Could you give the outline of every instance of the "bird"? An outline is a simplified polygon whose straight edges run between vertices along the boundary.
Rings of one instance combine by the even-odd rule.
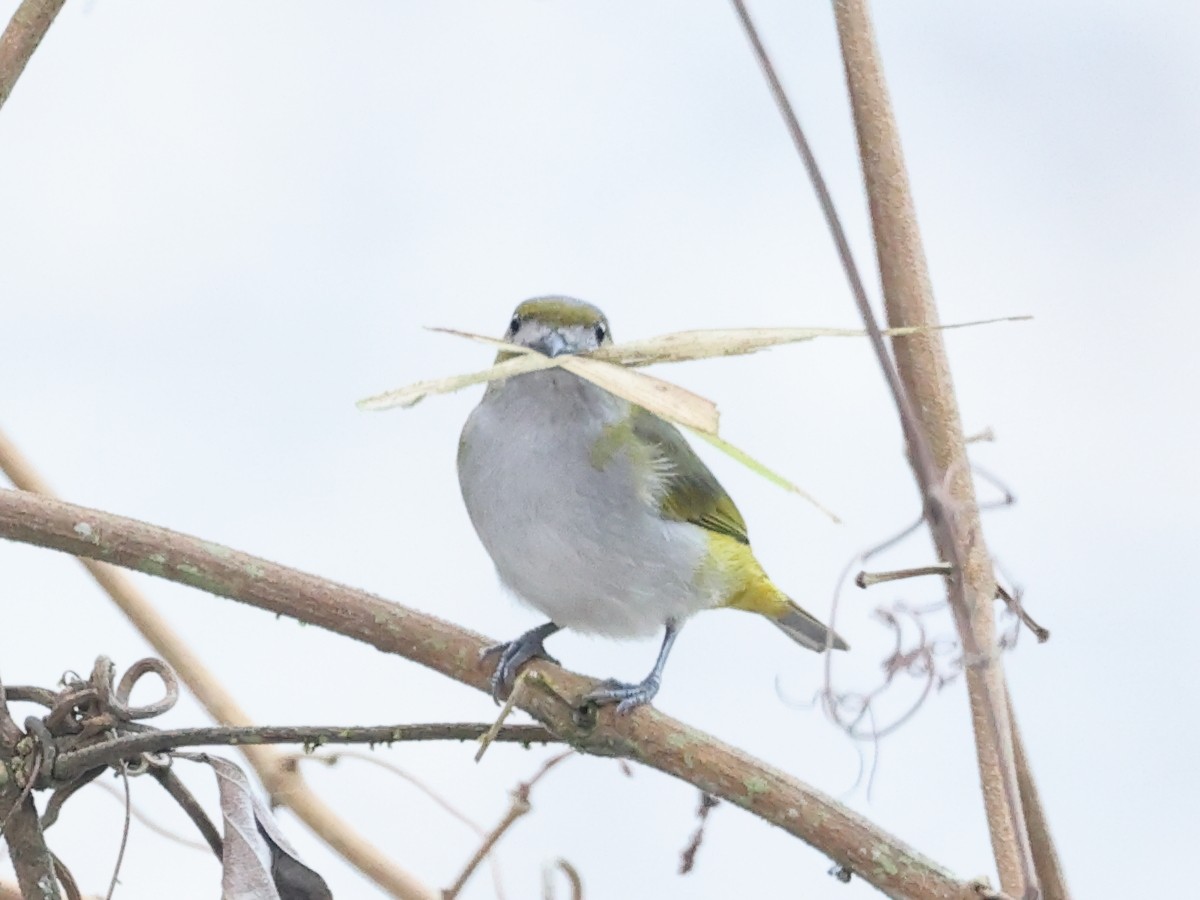
[[[460,488],[469,518],[502,583],[520,600],[546,616],[549,621],[483,653],[499,657],[490,686],[497,702],[509,694],[521,667],[534,658],[550,659],[543,642],[561,629],[619,639],[648,637],[663,629],[663,640],[652,671],[639,683],[605,680],[583,697],[584,704],[615,705],[622,715],[652,701],[660,688],[667,659],[683,624],[697,611],[726,607],[759,614],[808,651],[848,650],[847,642],[794,602],[770,580],[751,549],[746,523],[732,499],[674,425],[562,368],[554,367],[491,381],[463,427],[456,456]],[[565,296],[543,296],[518,304],[503,339],[551,357],[592,351],[613,344],[608,318],[595,305]],[[498,361],[513,354],[501,349]]]

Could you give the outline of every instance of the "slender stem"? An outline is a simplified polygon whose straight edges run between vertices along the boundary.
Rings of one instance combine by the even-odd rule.
[[[124,813],[122,834],[110,884],[104,900],[112,900],[119,878],[120,871],[126,852],[132,816],[132,802],[130,793],[129,776],[123,763],[120,770],[123,785]]]
[[[421,612],[206,541],[122,517],[23,492],[0,490],[0,536],[140,570],[333,631],[406,658],[488,694],[494,664],[480,660],[480,653],[493,642]],[[812,845],[842,866],[889,894],[924,900],[978,900],[974,884],[957,878],[882,829],[812,787],[652,708],[643,708],[627,716],[579,707],[578,699],[598,683],[537,660],[526,668],[527,690],[519,705],[559,738],[582,752],[633,760],[673,776],[752,813]]]
[[[1043,891],[1044,900],[1069,900],[1070,896],[1065,877],[1049,827],[1045,812],[1027,759],[1021,734],[1010,701],[1009,709],[1021,796],[1032,845],[1039,883]]]
[[[0,108],[4,105],[34,52],[65,2],[65,0],[23,0],[0,38]]]
[[[223,839],[203,808],[179,777],[170,768],[159,766],[152,766],[149,771],[154,778],[180,807],[200,832],[205,842],[217,858],[221,859],[223,855]],[[165,835],[171,834],[155,823],[144,820],[145,825]]]
[[[996,654],[991,601],[996,593],[992,565],[983,540],[952,384],[939,334],[921,334],[895,342],[898,365],[893,363],[869,303],[832,200],[797,119],[742,0],[732,0],[811,180],[839,253],[857,305],[899,411],[913,469],[925,503],[925,515],[942,557],[950,562],[949,599],[968,664],[967,675],[985,804],[1002,883],[1036,898],[1037,880],[1022,809],[1001,666]],[[891,326],[936,326],[937,320],[896,131],[864,0],[834,1],[855,119]]]
[[[855,584],[861,588],[867,588],[877,584],[919,577],[936,575],[943,576],[951,575],[953,571],[952,566],[946,563],[940,563],[935,565],[875,573],[862,571],[855,577]]]
[[[910,441],[914,472],[926,500],[932,535],[942,557],[955,567],[949,581],[949,600],[968,662],[966,674],[985,807],[1002,888],[1013,895],[1038,896],[1037,878],[1021,802],[1007,710],[1003,670],[995,642],[993,600],[996,595],[994,569],[984,540],[957,403],[943,342],[935,331],[892,340],[897,369],[903,384],[901,413]],[[938,318],[897,129],[865,0],[835,0],[834,7],[868,196],[889,325],[936,326]]]
[[[557,755],[545,762],[531,779],[519,785],[512,793],[512,801],[509,809],[494,829],[485,836],[480,846],[473,855],[451,887],[444,890],[442,900],[455,900],[478,867],[490,854],[498,842],[517,820],[531,811],[530,794],[533,787],[553,768],[574,752],[568,751]]]
[[[57,779],[68,781],[92,769],[113,764],[145,752],[159,752],[188,746],[299,743],[315,747],[330,744],[389,744],[399,742],[449,740],[462,741],[477,739],[489,730],[490,725],[470,723],[351,727],[333,726],[274,726],[208,727],[146,732],[128,735],[73,751],[60,752],[55,760],[54,774]],[[555,743],[558,739],[540,726],[506,726],[493,739],[499,741],[525,743]]]
[[[1018,598],[1014,596],[1002,586],[997,584],[997,594],[1004,602],[1010,611],[1016,614],[1024,625],[1033,633],[1039,643],[1044,643],[1050,639],[1050,631],[1039,624],[1028,612]]]

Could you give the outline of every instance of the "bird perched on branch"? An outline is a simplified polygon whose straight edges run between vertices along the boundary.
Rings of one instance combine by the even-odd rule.
[[[673,425],[563,369],[551,368],[491,382],[463,428],[458,451],[458,475],[468,514],[503,583],[522,600],[550,618],[548,622],[490,651],[500,655],[491,686],[497,700],[508,694],[520,667],[534,657],[547,657],[542,641],[562,628],[616,638],[645,637],[664,627],[665,637],[652,672],[637,685],[609,680],[583,698],[598,705],[615,703],[622,714],[650,701],[659,689],[665,663],[680,628],[691,614],[707,608],[733,608],[761,614],[800,645],[810,650],[847,649],[844,641],[774,586],[752,553],[744,520],[730,497]],[[551,356],[589,351],[612,342],[608,321],[600,309],[579,300],[558,296],[530,299],[517,306],[504,339]]]

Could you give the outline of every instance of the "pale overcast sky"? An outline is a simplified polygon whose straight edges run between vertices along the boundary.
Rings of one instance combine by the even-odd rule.
[[[66,499],[165,525],[345,582],[504,639],[539,621],[504,595],[462,509],[453,462],[459,431],[479,389],[384,415],[357,412],[354,400],[409,381],[481,367],[489,351],[421,328],[439,324],[499,334],[520,299],[548,292],[572,293],[606,309],[617,339],[712,326],[857,324],[849,295],[813,197],[731,8],[725,2],[155,2],[69,2],[0,117],[0,424]],[[1019,505],[987,516],[988,541],[1054,638],[1040,647],[1026,636],[1006,661],[1016,707],[1073,890],[1081,897],[1163,896],[1194,880],[1173,862],[1192,853],[1198,795],[1194,567],[1197,532],[1197,243],[1200,238],[1200,8],[1193,2],[876,3],[877,24],[944,320],[1031,313],[1035,321],[948,335],[966,428],[997,433],[974,457],[1016,491]],[[865,341],[839,340],[657,371],[719,402],[726,436],[802,483],[845,517],[840,527],[733,463],[701,449],[745,513],[760,557],[782,587],[825,614],[838,573],[852,554],[909,521],[918,506],[892,410]],[[962,683],[954,682],[881,747],[871,796],[857,780],[860,751],[817,711],[796,705],[819,688],[822,664],[755,619],[725,612],[700,615],[681,636],[657,705],[830,792],[965,878],[992,872]],[[645,769],[628,779],[609,760],[573,759],[551,775],[498,851],[509,900],[540,896],[541,866],[563,856],[581,871],[588,897],[877,897],[866,884],[833,881],[827,858],[734,807],[717,808],[693,874],[677,876],[678,855],[694,826],[695,790]],[[490,720],[492,701],[395,657],[195,591],[142,577],[138,581],[258,720],[280,724]],[[0,662],[6,682],[48,685],[106,653],[124,669],[148,646],[66,557],[0,544]],[[830,5],[759,0],[751,5],[831,184],[874,292],[876,280]],[[450,884],[477,839],[403,782],[350,763],[307,773],[321,793],[395,859],[435,887]],[[548,751],[497,747],[477,766],[467,745],[378,750],[489,826]],[[117,898],[217,897],[219,866],[135,825]],[[120,835],[120,805],[92,787],[69,804],[49,838],[88,892],[107,886]],[[936,584],[906,584],[844,594],[839,621],[854,650],[837,662],[839,686],[873,685],[890,643],[872,608],[936,598]],[[550,646],[568,667],[599,676],[641,677],[657,647],[561,635]],[[282,826],[339,898],[381,896],[285,812]],[[147,785],[135,784],[137,805],[179,832],[187,823]],[[879,565],[926,563],[929,545],[919,537]],[[186,698],[163,726],[200,725],[205,714]],[[463,897],[495,896],[482,871]]]

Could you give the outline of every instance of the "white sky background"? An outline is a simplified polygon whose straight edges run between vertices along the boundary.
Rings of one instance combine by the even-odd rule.
[[[731,8],[725,2],[69,3],[0,116],[0,422],[66,499],[185,531],[379,593],[498,638],[512,637],[539,620],[504,596],[462,509],[453,463],[458,433],[479,389],[386,415],[357,412],[354,400],[382,389],[485,365],[487,349],[421,330],[431,323],[499,333],[519,299],[556,291],[601,304],[619,340],[690,327],[857,324],[850,297],[813,197]],[[1200,7],[1160,3],[876,4],[877,24],[944,320],[1031,313],[1036,320],[947,336],[967,429],[994,428],[1000,440],[973,453],[1014,488],[1020,505],[987,517],[988,540],[1054,638],[1042,647],[1026,637],[1006,662],[1015,702],[1073,889],[1082,897],[1156,896],[1191,878],[1170,862],[1192,854],[1198,791],[1193,551],[1196,538],[1197,241],[1200,237]],[[824,615],[845,560],[916,514],[893,411],[865,341],[844,340],[656,371],[720,402],[725,436],[796,478],[844,516],[843,527],[702,447],[747,518],[760,557],[781,586]],[[954,683],[882,746],[872,796],[859,784],[857,749],[817,712],[785,704],[817,690],[822,665],[756,619],[724,611],[698,617],[679,641],[657,705],[829,791],[964,877],[992,871],[962,684]],[[865,883],[837,884],[825,857],[730,805],[716,809],[693,875],[677,876],[678,854],[694,826],[695,790],[645,769],[628,780],[610,760],[568,761],[535,790],[534,808],[499,848],[509,899],[539,896],[542,864],[562,855],[581,870],[588,897],[877,896]],[[138,577],[166,615],[263,723],[377,723],[491,719],[491,700],[394,657],[197,591]],[[0,662],[6,682],[49,685],[104,652],[125,668],[148,647],[69,558],[5,543],[0,546]],[[855,147],[828,3],[755,2],[752,6],[831,184],[873,291],[877,293]],[[388,853],[434,886],[449,885],[477,839],[399,780],[349,762],[307,771],[314,786]],[[467,745],[380,750],[490,827],[547,751],[497,747],[477,766]],[[118,898],[217,897],[218,865],[134,825]],[[87,891],[106,887],[120,834],[121,807],[94,787],[74,799],[49,837]],[[838,662],[842,685],[872,685],[890,642],[869,611],[881,603],[934,599],[937,585],[908,584],[845,594],[839,622],[855,650]],[[657,648],[562,635],[550,647],[569,667],[600,676],[642,677]],[[283,827],[340,898],[378,895],[284,812]],[[187,824],[148,784],[135,783],[137,805],[182,832]],[[880,565],[921,564],[930,551],[920,538]],[[160,723],[177,727],[206,721],[190,698]],[[489,874],[480,871],[464,896],[493,897]]]

